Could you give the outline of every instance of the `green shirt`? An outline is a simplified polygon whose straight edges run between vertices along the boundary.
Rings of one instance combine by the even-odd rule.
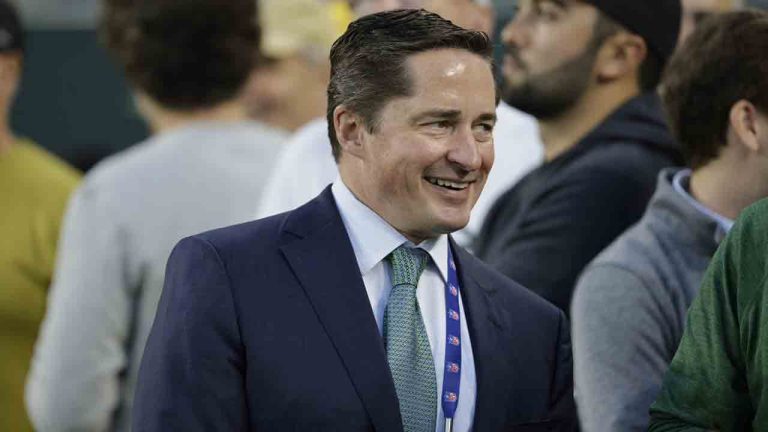
[[[652,419],[649,431],[701,431],[705,430],[734,431],[768,431],[768,381],[768,253],[768,200],[763,200],[744,211],[736,225],[721,245],[708,268],[700,292],[688,312],[686,328],[678,350],[665,377],[662,392],[651,410]]]
[[[51,281],[60,223],[69,196],[76,186],[80,176],[76,171],[31,142],[22,140],[16,143],[7,151],[0,154],[0,431],[32,431],[24,406],[24,384],[39,326],[44,314],[47,290]]]

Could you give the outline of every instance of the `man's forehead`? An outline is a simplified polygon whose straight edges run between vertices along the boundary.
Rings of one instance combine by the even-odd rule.
[[[490,97],[489,102],[495,110],[495,103],[496,89],[490,61],[478,55],[465,50],[455,49],[438,49],[411,55],[406,62],[406,74],[411,86],[410,103],[441,104],[441,108],[447,109],[453,107],[454,109],[464,101],[475,98]]]
[[[477,65],[482,64],[487,66],[487,71],[492,78],[492,69],[491,60],[483,57],[478,54],[463,49],[455,48],[441,48],[421,52],[409,55],[406,60],[406,72],[413,81],[419,78],[427,82],[436,78],[448,78],[457,77],[469,72],[474,73],[477,69]]]

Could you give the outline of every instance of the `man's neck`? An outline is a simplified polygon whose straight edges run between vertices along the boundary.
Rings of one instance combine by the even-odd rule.
[[[743,209],[762,198],[768,195],[763,180],[757,179],[744,172],[736,174],[722,165],[711,163],[693,171],[689,184],[690,194],[704,206],[720,215],[732,220],[736,219]]]
[[[619,107],[640,93],[635,86],[617,89],[589,89],[572,107],[562,114],[556,117],[538,121],[542,140],[544,147],[544,155],[545,161],[549,162],[575,146],[590,132],[594,129]]]

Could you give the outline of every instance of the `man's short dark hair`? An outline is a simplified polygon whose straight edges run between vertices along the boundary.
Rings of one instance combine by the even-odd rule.
[[[361,117],[365,127],[372,132],[376,130],[378,113],[392,98],[409,95],[412,90],[405,63],[409,56],[430,50],[452,48],[466,50],[487,59],[491,68],[492,47],[486,34],[482,32],[463,29],[433,13],[422,10],[396,10],[365,16],[350,24],[347,30],[334,44],[331,50],[331,75],[328,93],[327,120],[334,158],[338,161],[341,153],[340,146],[335,133],[333,115],[335,108],[342,104]]]
[[[255,0],[106,0],[102,27],[102,34],[107,46],[124,68],[130,82],[166,108],[189,110],[214,106],[235,97],[243,87],[256,62],[260,37]]]
[[[718,156],[721,146],[725,146],[729,124],[729,113],[734,104],[740,100],[747,100],[764,112],[768,109],[768,13],[754,10],[746,10],[713,16],[703,21],[672,58],[662,81],[662,95],[671,128],[683,148],[687,162],[692,169],[700,168]]]
[[[638,78],[638,84],[642,92],[647,92],[654,91],[660,82],[665,64],[660,57],[654,50],[648,49],[646,56],[640,66]],[[597,12],[597,19],[594,26],[592,43],[594,48],[598,50],[601,44],[610,37],[622,31],[629,32],[626,28],[599,10]]]

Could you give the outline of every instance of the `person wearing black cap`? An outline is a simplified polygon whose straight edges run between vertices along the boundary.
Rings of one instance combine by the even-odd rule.
[[[545,163],[525,177],[497,201],[485,222],[476,250],[480,257],[500,271],[567,311],[577,277],[586,264],[641,216],[654,190],[657,173],[664,167],[681,163],[682,158],[664,120],[655,90],[665,63],[677,43],[681,17],[680,0],[621,1],[617,0],[521,0],[516,18],[506,26],[503,35],[506,51],[503,69],[502,97],[509,104],[536,117],[544,145]],[[497,146],[516,145],[512,142],[497,142]]]
[[[15,11],[7,1],[0,0],[0,420],[0,431],[26,432],[33,430],[24,407],[24,383],[28,370],[37,333],[44,314],[46,297],[52,277],[59,229],[68,199],[79,182],[80,173],[30,140],[16,136],[11,128],[9,120],[12,105],[21,80],[24,54],[23,30]],[[23,115],[35,115],[26,111]]]

